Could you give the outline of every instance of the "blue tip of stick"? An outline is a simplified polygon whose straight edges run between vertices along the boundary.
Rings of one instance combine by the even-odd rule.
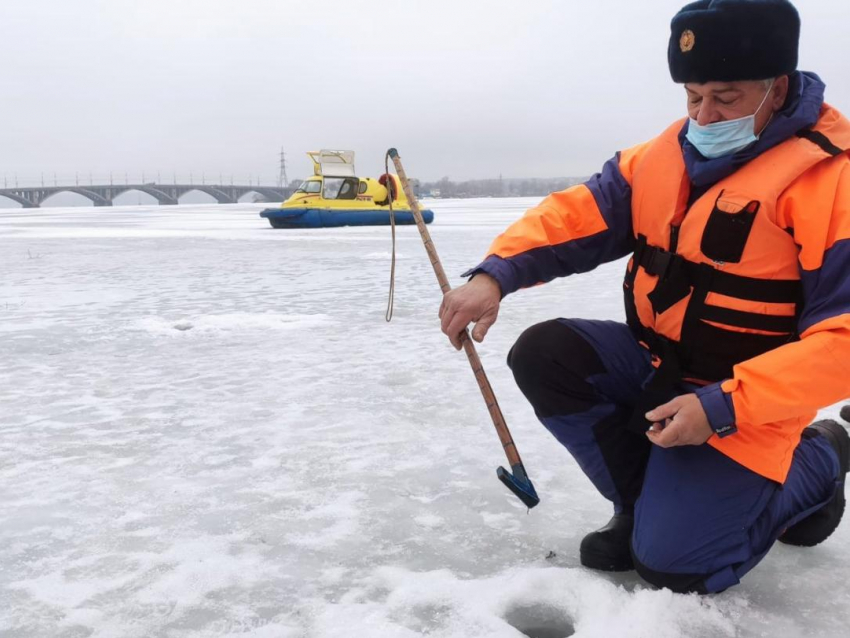
[[[500,466],[497,470],[497,476],[502,483],[530,509],[534,507],[540,503],[540,499],[532,483],[528,478],[523,466],[520,464],[512,466],[513,474],[509,472],[504,468]]]

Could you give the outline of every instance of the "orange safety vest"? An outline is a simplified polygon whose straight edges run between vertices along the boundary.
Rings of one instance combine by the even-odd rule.
[[[803,299],[798,259],[800,251],[779,203],[800,183],[800,178],[850,147],[850,123],[832,108],[825,105],[817,125],[770,149],[716,184],[688,208],[690,185],[678,136],[684,121],[677,122],[644,149],[632,176],[632,218],[637,247],[627,270],[624,287],[628,323],[638,339],[652,351],[658,369],[649,389],[649,408],[659,393],[681,380],[715,382],[733,378],[733,366],[799,339],[796,326]],[[784,480],[803,427],[815,416],[796,420],[796,427],[739,428],[733,437],[711,437],[709,443],[751,470],[779,481]],[[824,211],[823,227],[827,227],[835,193],[814,190],[796,193],[816,211]]]

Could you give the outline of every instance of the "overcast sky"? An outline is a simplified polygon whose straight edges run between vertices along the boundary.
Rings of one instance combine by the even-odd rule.
[[[312,172],[304,151],[322,148],[355,149],[359,174],[377,174],[387,147],[398,146],[409,174],[425,179],[586,175],[592,173],[617,150],[652,137],[685,112],[684,90],[670,81],[666,61],[669,21],[685,0],[508,1],[498,0],[312,0],[0,0],[0,175],[32,180],[40,175],[80,176],[132,173],[197,175],[262,175],[269,184],[275,180],[280,146],[288,151],[290,179]],[[797,0],[803,23],[800,68],[818,72],[827,83],[827,101],[850,113],[850,57],[846,45],[850,8],[848,0]]]

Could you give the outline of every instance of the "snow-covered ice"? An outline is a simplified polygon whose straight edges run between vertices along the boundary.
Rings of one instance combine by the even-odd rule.
[[[681,596],[648,588],[634,574],[602,575],[580,568],[577,547],[582,536],[606,521],[611,512],[567,454],[535,420],[504,364],[506,351],[525,326],[557,315],[621,319],[621,263],[516,294],[504,302],[500,319],[479,352],[543,503],[530,513],[496,481],[495,468],[505,461],[467,361],[439,333],[437,314],[440,293],[415,227],[399,227],[395,319],[384,323],[390,259],[390,228],[275,231],[257,216],[260,205],[204,206],[4,210],[0,220],[0,636],[117,636],[400,637],[417,636],[748,637],[847,636],[850,622],[846,577],[850,572],[850,522],[817,549],[777,546],[740,586],[714,597]],[[427,201],[436,213],[432,236],[453,282],[484,253],[492,238],[535,199]]]

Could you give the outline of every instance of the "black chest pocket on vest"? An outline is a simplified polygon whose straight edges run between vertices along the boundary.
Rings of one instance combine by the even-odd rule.
[[[740,262],[757,213],[760,207],[760,203],[752,200],[743,206],[737,205],[727,201],[722,201],[723,193],[721,192],[710,215],[701,240],[701,252],[707,257],[715,262],[734,263]]]

